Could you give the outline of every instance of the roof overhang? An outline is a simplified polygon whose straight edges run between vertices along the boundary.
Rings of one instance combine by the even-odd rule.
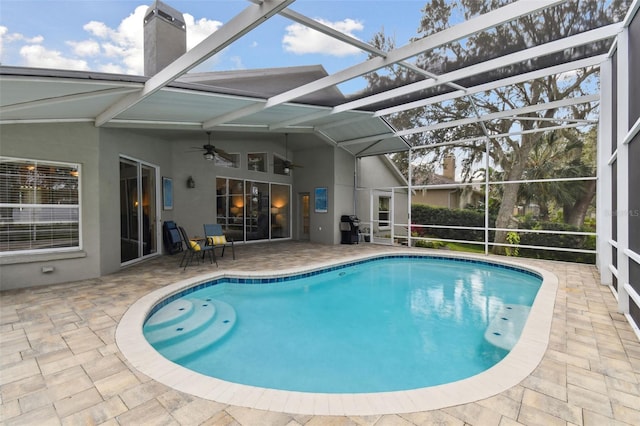
[[[433,126],[396,130],[384,119],[399,113],[430,104],[469,96],[499,87],[585,67],[596,67],[603,59],[603,52],[592,52],[593,43],[614,40],[624,23],[614,23],[514,51],[497,52],[496,56],[463,68],[438,71],[421,69],[409,60],[427,52],[515,20],[561,4],[568,0],[516,1],[386,52],[293,11],[289,7],[295,0],[250,1],[248,6],[207,38],[150,78],[86,72],[54,71],[0,67],[0,123],[19,123],[89,121],[98,126],[149,129],[201,130],[279,133],[310,133],[320,140],[358,156],[374,155],[408,150],[410,145],[404,138],[416,133],[429,132]],[[356,47],[369,54],[369,59],[329,75],[320,66],[194,74],[190,71],[272,17],[277,14]],[[386,67],[397,66],[409,69],[419,77],[414,81],[395,87],[382,88],[375,93],[364,92],[345,98],[336,87],[340,84]],[[488,118],[476,111],[471,117],[450,123],[435,123],[434,127],[466,124],[481,125]],[[525,108],[503,113],[510,117],[525,112]],[[590,97],[575,101],[594,102]]]
[[[126,95],[143,90],[146,78],[121,75],[11,67],[0,67],[1,124],[18,123],[95,122],[96,117]],[[228,120],[216,126],[215,131],[234,131],[266,133],[312,133],[325,142],[344,149],[357,157],[409,150],[409,146],[386,121],[370,112],[352,110],[331,114],[331,107],[300,103],[287,102],[251,115]],[[245,107],[266,102],[266,98],[238,94],[227,86],[206,85],[192,78],[178,81],[165,86],[135,104],[104,124],[105,127],[115,127],[145,129],[162,129],[202,131],[204,121],[215,115],[224,115]],[[292,69],[272,70],[271,72],[285,74]],[[242,80],[244,74],[236,72],[235,81]],[[217,78],[216,73],[209,73],[208,82]],[[255,70],[248,74],[253,79]],[[285,122],[295,120],[291,126]],[[201,74],[200,79],[208,79]]]

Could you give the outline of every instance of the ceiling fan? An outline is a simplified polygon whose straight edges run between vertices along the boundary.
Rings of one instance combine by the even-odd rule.
[[[203,156],[205,160],[211,161],[218,157],[233,163],[235,161],[233,157],[228,153],[221,149],[217,148],[211,144],[211,132],[207,131],[208,140],[207,144],[206,144],[201,147],[193,147],[193,149],[204,150]]]
[[[288,135],[289,134],[285,133],[285,159],[283,162],[283,169],[284,173],[288,175],[291,169],[296,168],[304,168],[302,167],[304,166],[295,164],[288,160]]]

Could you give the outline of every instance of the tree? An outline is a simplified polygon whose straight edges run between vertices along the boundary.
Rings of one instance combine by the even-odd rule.
[[[623,19],[629,0],[615,0],[607,1],[589,0],[568,2],[519,19],[421,54],[416,60],[417,67],[439,74],[466,67],[483,61],[599,27]],[[506,229],[512,227],[512,213],[519,197],[520,187],[519,181],[523,179],[531,155],[551,132],[528,132],[560,125],[562,118],[584,119],[593,116],[595,104],[582,104],[561,110],[549,109],[542,112],[525,114],[518,117],[484,122],[483,126],[460,126],[417,136],[410,143],[422,144],[461,140],[481,136],[492,136],[489,140],[492,166],[502,172],[505,180],[516,182],[503,185],[501,202],[495,227]],[[410,110],[387,117],[396,128],[404,129],[491,113],[575,97],[597,92],[597,68],[585,68],[570,74],[556,75],[492,90],[487,92]],[[506,0],[464,0],[454,3],[441,0],[430,0],[424,7],[417,39],[430,35],[450,26],[456,16],[461,15],[467,19],[487,12],[511,2]],[[588,44],[568,52],[560,52],[534,58],[461,81],[456,84],[468,87],[527,71],[605,52],[609,49],[606,41]],[[383,86],[402,85],[419,77],[411,71],[402,70],[395,68],[367,75],[371,90],[380,91]],[[469,167],[484,155],[484,149],[478,144],[459,146],[467,152]],[[585,198],[576,199],[571,207],[578,212],[572,220],[582,219],[590,188],[584,187]],[[447,87],[436,87],[427,92],[414,94],[419,98],[452,90]],[[496,231],[494,242],[505,243],[508,231]],[[379,33],[372,41],[382,47],[388,39]],[[523,132],[517,136],[492,137],[511,133],[514,128]],[[495,254],[505,252],[500,246],[493,246]],[[575,143],[583,143],[576,138]]]
[[[595,175],[595,154],[596,138],[595,127],[592,127],[587,133],[573,128],[548,133],[539,144],[535,146],[529,157],[523,179],[535,181],[521,184],[519,197],[527,202],[536,202],[540,207],[540,215],[543,220],[549,220],[550,206],[559,206],[563,212],[562,218],[564,222],[577,227],[581,227],[589,207],[595,195],[595,180],[561,181],[540,182],[536,180],[560,178],[578,178],[591,177]]]
[[[413,81],[417,76],[411,71],[404,67],[394,65],[387,68],[382,72],[372,73],[365,77],[368,79],[368,87],[363,91],[362,95],[368,95],[382,91],[386,88],[397,83],[399,81]],[[389,157],[401,173],[408,179],[409,161],[408,152],[399,152],[388,155]],[[370,43],[380,49],[387,51],[395,48],[395,38],[387,37],[382,32],[378,32]],[[419,125],[420,117],[408,114],[404,114],[394,119],[396,128],[410,128]],[[419,181],[423,181],[432,174],[434,169],[432,165],[418,164],[414,164],[412,171],[414,177],[417,176]],[[412,135],[407,137],[410,143],[415,146],[421,144],[420,136]]]

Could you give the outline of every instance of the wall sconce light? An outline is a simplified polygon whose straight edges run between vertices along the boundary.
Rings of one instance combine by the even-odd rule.
[[[276,207],[271,207],[271,214],[273,215],[277,215],[279,213],[279,209]]]
[[[195,188],[195,182],[192,176],[188,176],[190,177],[187,180],[187,187],[191,189]]]

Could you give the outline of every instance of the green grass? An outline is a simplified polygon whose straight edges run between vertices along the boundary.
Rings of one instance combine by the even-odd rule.
[[[462,243],[455,243],[447,242],[446,247],[451,250],[454,251],[473,253],[480,254],[484,254],[484,246],[482,245]]]
[[[415,247],[422,247],[440,249],[446,249],[454,251],[472,253],[480,254],[484,254],[484,245],[482,244],[457,243],[453,242],[445,242],[438,240],[432,240],[428,241],[418,240]]]

